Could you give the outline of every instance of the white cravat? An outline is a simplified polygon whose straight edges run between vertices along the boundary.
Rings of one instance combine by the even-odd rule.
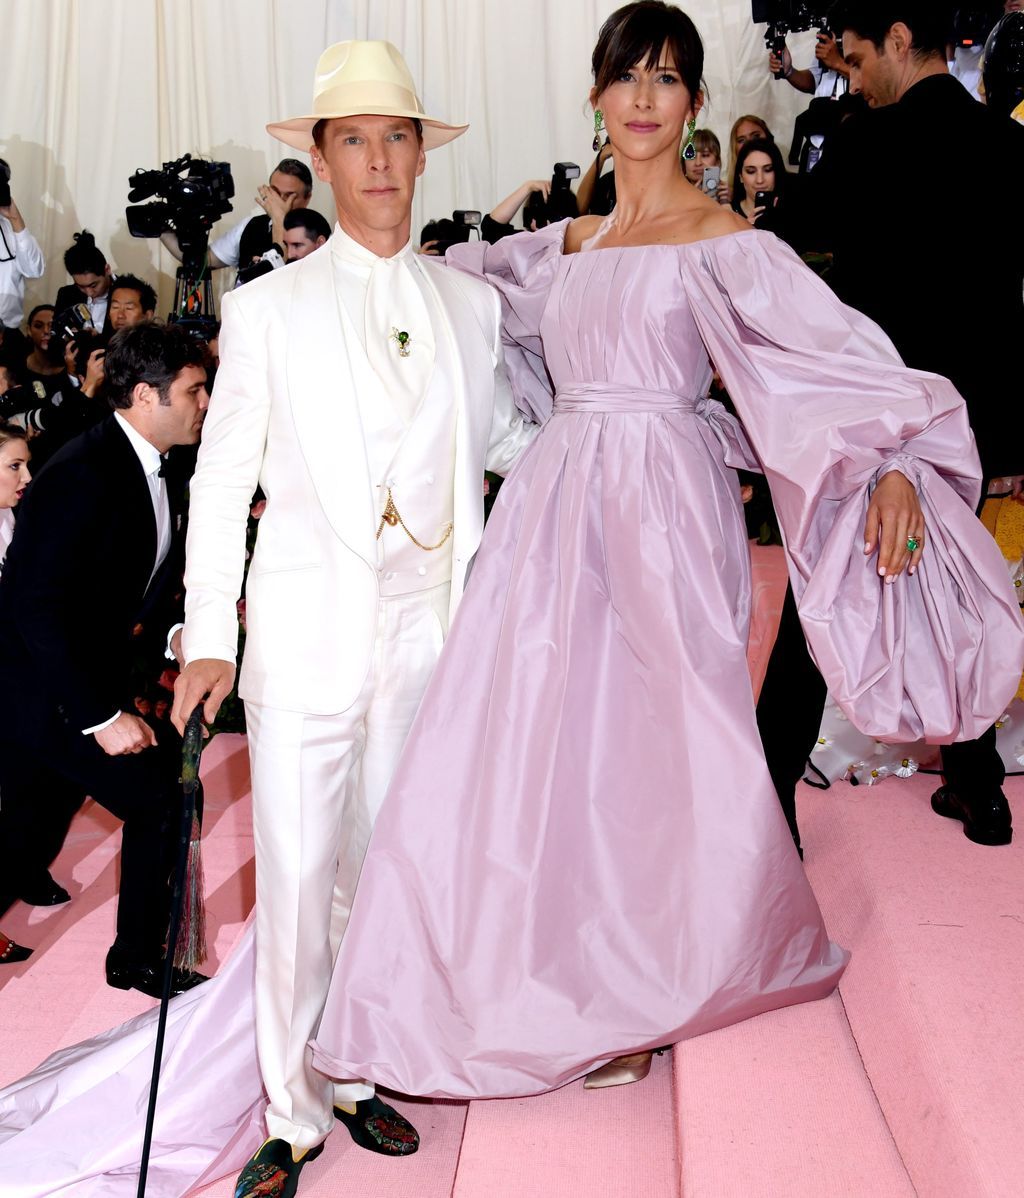
[[[365,283],[362,321],[354,320],[357,331],[363,336],[366,354],[371,366],[382,382],[390,400],[405,422],[410,423],[428,385],[434,363],[435,343],[428,311],[417,276],[420,269],[410,242],[392,258],[381,258],[344,233],[337,225],[332,240],[332,251],[340,261],[352,269],[345,273]],[[402,355],[397,333],[407,333],[406,354]],[[350,314],[354,316],[351,293],[342,297]]]

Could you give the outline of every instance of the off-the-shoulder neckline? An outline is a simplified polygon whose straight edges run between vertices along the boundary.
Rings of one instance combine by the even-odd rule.
[[[569,259],[587,254],[606,252],[652,249],[673,249],[680,250],[736,238],[745,238],[752,235],[763,236],[763,232],[753,229],[736,231],[680,243],[646,243],[634,245],[612,246],[599,246],[589,250],[578,250],[567,253],[564,249],[568,220],[561,234],[561,246],[560,257]]]

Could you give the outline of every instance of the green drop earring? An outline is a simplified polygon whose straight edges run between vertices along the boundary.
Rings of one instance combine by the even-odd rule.
[[[604,130],[602,110],[596,109],[594,112],[594,137],[592,147],[595,153],[599,152],[601,148],[600,134]]]
[[[688,126],[688,136],[681,152],[681,161],[686,162],[694,160],[696,156],[696,152],[694,141],[696,126],[696,117],[690,119]]]

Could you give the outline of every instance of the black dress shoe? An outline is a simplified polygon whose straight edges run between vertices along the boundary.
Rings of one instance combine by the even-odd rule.
[[[931,800],[932,810],[945,817],[960,820],[963,824],[964,833],[970,840],[981,845],[996,846],[1010,844],[1012,839],[1012,818],[1007,800],[1000,790],[981,795],[963,796],[948,786],[942,786],[934,793]]]
[[[0,965],[23,962],[29,958],[34,950],[20,945],[0,934]]]
[[[414,1126],[393,1108],[375,1096],[357,1102],[355,1113],[348,1113],[338,1104],[333,1107],[336,1118],[347,1127],[354,1142],[367,1150],[388,1156],[404,1156],[414,1154],[419,1146],[419,1137]]]
[[[47,871],[41,878],[20,891],[18,896],[26,905],[39,906],[54,906],[69,902],[71,898],[69,892],[57,883]]]
[[[124,959],[109,952],[106,961],[106,980],[108,985],[123,990],[134,988],[152,997],[160,998],[162,994],[164,961],[136,961]],[[176,996],[209,980],[207,976],[193,971],[187,971],[173,968],[170,995]]]
[[[295,1194],[301,1169],[309,1161],[316,1159],[323,1152],[323,1144],[319,1144],[305,1153],[299,1161],[294,1161],[292,1146],[282,1139],[273,1138],[267,1140],[247,1163],[239,1175],[234,1193],[234,1198],[290,1198]]]

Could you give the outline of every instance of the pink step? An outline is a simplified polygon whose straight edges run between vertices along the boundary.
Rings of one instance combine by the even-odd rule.
[[[679,1193],[679,1169],[674,1130],[671,1056],[655,1057],[650,1075],[643,1083],[589,1092],[578,1082],[542,1097],[471,1103],[469,1110],[453,1198],[634,1198],[675,1198]]]
[[[1009,1198],[1024,1193],[1024,846],[1020,834],[1011,846],[981,847],[965,839],[960,824],[934,815],[928,800],[939,780],[919,774],[908,780],[890,779],[872,788],[839,787],[801,795],[809,874],[833,935],[853,951],[853,960],[839,988],[849,1023],[881,1107],[917,1191],[925,1198]],[[1010,778],[1004,787],[1020,824],[1024,822],[1024,778]]]

